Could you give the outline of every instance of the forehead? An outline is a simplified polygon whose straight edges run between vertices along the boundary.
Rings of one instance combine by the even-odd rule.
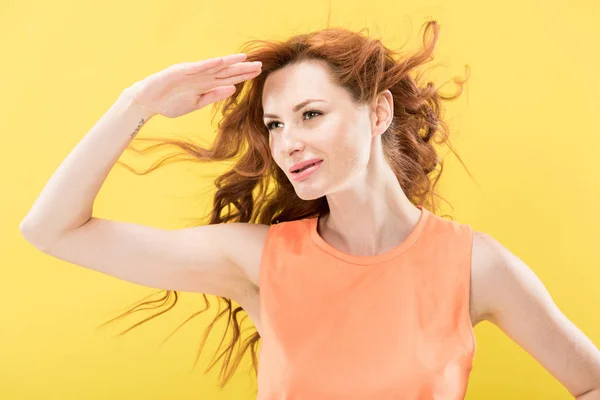
[[[266,79],[263,90],[262,101],[263,108],[266,112],[273,111],[288,110],[297,103],[309,98],[317,98],[332,97],[337,94],[337,88],[332,82],[325,62],[311,60],[287,66],[272,73]]]

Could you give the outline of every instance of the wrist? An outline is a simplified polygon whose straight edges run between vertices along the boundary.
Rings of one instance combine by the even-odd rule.
[[[140,104],[135,101],[135,97],[130,89],[125,89],[121,94],[117,100],[116,105],[124,111],[131,114],[135,114],[139,119],[143,119],[144,123],[157,114]]]

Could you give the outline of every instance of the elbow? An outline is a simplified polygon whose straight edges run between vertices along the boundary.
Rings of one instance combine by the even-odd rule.
[[[598,388],[594,388],[596,389],[591,389],[575,397],[576,400],[600,400],[600,389]]]
[[[53,240],[52,236],[47,233],[44,233],[42,229],[32,221],[26,219],[21,222],[19,227],[22,237],[28,242],[32,245],[39,250],[43,252],[47,252],[49,247],[50,247],[49,243]]]

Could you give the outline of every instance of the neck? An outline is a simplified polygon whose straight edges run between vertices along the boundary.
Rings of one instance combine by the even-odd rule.
[[[369,165],[362,177],[357,178],[358,182],[353,183],[349,188],[327,195],[330,212],[319,219],[318,227],[319,233],[324,240],[341,251],[354,255],[369,256],[384,253],[398,246],[413,230],[421,215],[421,210],[411,203],[401,188],[393,172],[387,163],[382,161],[377,165]]]

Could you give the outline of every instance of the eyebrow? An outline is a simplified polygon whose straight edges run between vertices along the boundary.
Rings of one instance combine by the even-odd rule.
[[[326,102],[325,100],[315,99],[307,99],[300,103],[295,106],[294,105],[293,111],[296,112],[306,105],[312,102]],[[266,117],[273,118],[278,118],[278,116],[271,114],[265,114],[264,113],[263,118],[268,118]]]

